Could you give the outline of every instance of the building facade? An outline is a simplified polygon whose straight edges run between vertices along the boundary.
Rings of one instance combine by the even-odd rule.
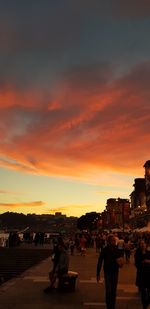
[[[130,203],[128,199],[124,199],[120,198],[116,199],[117,198],[111,198],[107,200],[107,203],[106,208],[108,215],[108,223],[110,228],[116,228],[114,227],[123,228],[124,230],[125,225],[128,225],[130,216]]]
[[[144,165],[145,171],[145,179],[146,195],[146,202],[147,210],[150,211],[150,160],[146,161]]]

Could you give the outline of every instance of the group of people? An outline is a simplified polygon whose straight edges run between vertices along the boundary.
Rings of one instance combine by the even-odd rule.
[[[124,262],[124,252],[127,264],[130,258],[131,250],[131,245],[130,241],[126,239],[119,242],[113,234],[112,235],[108,235],[107,240],[107,244],[101,249],[100,254],[98,259],[96,275],[97,279],[99,283],[102,266],[103,263],[104,272],[105,286],[105,293],[106,305],[107,309],[115,309],[116,297],[116,293],[118,280],[119,268],[123,266]],[[134,254],[134,258],[135,266],[137,270],[136,277],[136,284],[140,292],[143,309],[149,308],[150,300],[150,243],[145,241],[143,238],[139,242]]]
[[[113,234],[109,234],[107,235],[100,235],[95,237],[95,245],[98,240],[96,237],[100,237],[100,241],[99,244],[101,244],[99,254],[96,271],[97,282],[101,281],[100,280],[100,276],[103,265],[104,272],[105,286],[105,293],[106,305],[107,309],[115,309],[116,299],[117,283],[118,285],[119,268],[123,266],[125,262],[129,264],[130,258],[132,245],[130,239],[127,237],[123,238]],[[141,298],[143,309],[146,309],[150,303],[150,240],[149,238],[145,240],[141,238],[138,242],[136,247],[134,250],[134,260],[135,266],[137,270],[136,275],[136,284],[138,288]],[[53,258],[53,267],[49,274],[50,284],[44,291],[46,293],[50,292],[57,287],[58,287],[58,283],[63,275],[67,274],[69,266],[69,260],[68,247],[65,243],[61,237],[60,237],[54,245]],[[86,248],[87,242],[86,236],[82,235],[77,242],[74,238],[70,237],[69,243],[70,248],[76,247],[77,250],[80,250],[81,255],[83,254],[81,249]],[[75,249],[71,249],[70,254],[72,255]]]

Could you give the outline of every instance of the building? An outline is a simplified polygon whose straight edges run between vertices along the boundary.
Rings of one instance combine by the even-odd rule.
[[[102,228],[104,229],[108,229],[109,227],[109,215],[107,210],[105,210],[101,213],[102,223]]]
[[[145,179],[146,195],[146,204],[148,212],[150,209],[150,160],[149,160],[147,161],[146,161],[143,167],[145,168]]]
[[[110,228],[118,227],[120,228],[121,226],[124,230],[125,223],[126,225],[129,223],[130,213],[130,203],[128,199],[124,199],[120,198],[116,199],[117,198],[111,198],[107,200],[107,202],[106,209],[108,213],[108,224]]]
[[[130,194],[131,200],[131,210],[132,210],[136,209],[140,207],[140,208],[145,209],[146,207],[146,195],[145,182],[145,178],[136,178],[134,181],[133,187],[134,185],[134,191]]]

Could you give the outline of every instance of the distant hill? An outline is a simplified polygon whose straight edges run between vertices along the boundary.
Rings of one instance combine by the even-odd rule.
[[[29,214],[26,215],[22,213],[8,212],[6,212],[0,215],[0,230],[21,230],[26,228],[27,226],[31,230],[37,232],[35,231],[50,232],[68,232],[75,231],[77,228],[77,218],[75,217],[68,217],[64,215],[53,215],[49,214],[43,215]]]

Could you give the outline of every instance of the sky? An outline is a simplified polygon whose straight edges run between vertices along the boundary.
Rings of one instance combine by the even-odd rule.
[[[27,213],[46,214],[53,214],[58,211],[69,216],[79,216],[92,211],[101,212],[105,209],[107,198],[128,198],[133,189],[134,178],[144,177],[144,162],[150,159],[150,44],[149,34],[150,24],[150,0],[21,0],[0,0],[0,6],[0,213],[8,211]]]

